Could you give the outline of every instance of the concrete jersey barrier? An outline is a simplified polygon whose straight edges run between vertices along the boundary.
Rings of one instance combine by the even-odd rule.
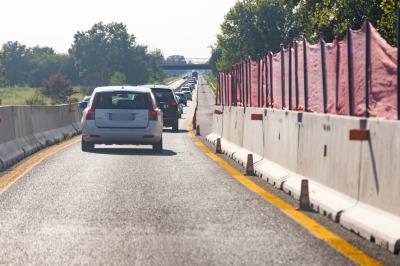
[[[395,121],[340,116],[260,108],[230,107],[225,107],[222,114],[213,114],[213,132],[206,138],[214,144],[217,137],[221,137],[222,151],[242,164],[246,163],[248,153],[252,153],[256,162],[254,166],[256,174],[295,197],[299,197],[302,179],[309,179],[310,200],[313,208],[366,238],[396,253],[400,252],[400,206],[397,202],[400,180],[399,176],[400,168],[399,160],[400,156],[400,123]],[[349,140],[350,129],[368,128],[370,136],[369,141]],[[259,162],[257,156],[262,157]]]
[[[77,104],[71,105],[43,106],[0,106],[0,171],[14,164],[20,160],[42,148],[66,138],[67,136],[74,135],[80,132],[80,122],[82,113]]]

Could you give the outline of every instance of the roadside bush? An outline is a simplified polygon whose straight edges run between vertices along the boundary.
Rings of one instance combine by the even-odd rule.
[[[38,93],[36,93],[26,99],[25,100],[25,104],[28,105],[47,105],[47,102],[45,98]]]
[[[51,75],[48,79],[43,82],[43,87],[41,91],[43,95],[47,96],[52,99],[55,103],[59,103],[66,102],[66,101],[70,95],[71,96],[74,92],[71,86],[71,81],[67,79],[63,76],[59,74]]]

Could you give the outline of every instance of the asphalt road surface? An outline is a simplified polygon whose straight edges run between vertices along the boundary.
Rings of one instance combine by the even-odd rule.
[[[82,153],[79,142],[48,158],[35,167],[0,195],[0,264],[107,264],[130,265],[325,265],[350,265],[350,261],[322,241],[317,239],[275,207],[241,185],[197,148],[186,131],[189,117],[194,105],[187,108],[180,122],[180,133],[173,133],[166,129],[164,133],[164,152],[160,155],[152,152],[149,146],[99,146],[94,153]],[[203,116],[211,119],[213,96],[201,77],[199,83],[199,100],[203,107]],[[206,131],[211,129],[205,118],[202,122]]]

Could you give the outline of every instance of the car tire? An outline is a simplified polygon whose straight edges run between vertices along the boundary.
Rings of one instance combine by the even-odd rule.
[[[179,128],[179,122],[180,121],[176,120],[173,125],[172,127],[172,131],[174,132],[178,132]]]
[[[163,150],[163,142],[161,137],[161,140],[157,143],[152,145],[152,148],[154,152],[161,153]]]
[[[93,143],[87,142],[82,139],[81,146],[82,151],[85,152],[90,152],[94,150],[94,148],[95,144]]]

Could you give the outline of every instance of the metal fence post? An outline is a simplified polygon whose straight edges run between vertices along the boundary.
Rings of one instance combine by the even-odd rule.
[[[322,74],[322,78],[323,102],[323,107],[324,113],[327,113],[327,86],[326,67],[326,62],[325,47],[325,43],[323,39],[323,35],[321,33],[320,37],[320,41],[321,53],[321,58]]]
[[[354,92],[353,73],[353,66],[352,47],[352,41],[350,28],[347,28],[346,34],[347,42],[347,47],[348,67],[348,83],[349,103],[349,113],[352,117],[354,114]]]
[[[261,65],[261,107],[264,107],[264,79],[265,81],[264,76],[265,62],[264,58],[265,60],[264,56],[261,60],[262,64]]]

